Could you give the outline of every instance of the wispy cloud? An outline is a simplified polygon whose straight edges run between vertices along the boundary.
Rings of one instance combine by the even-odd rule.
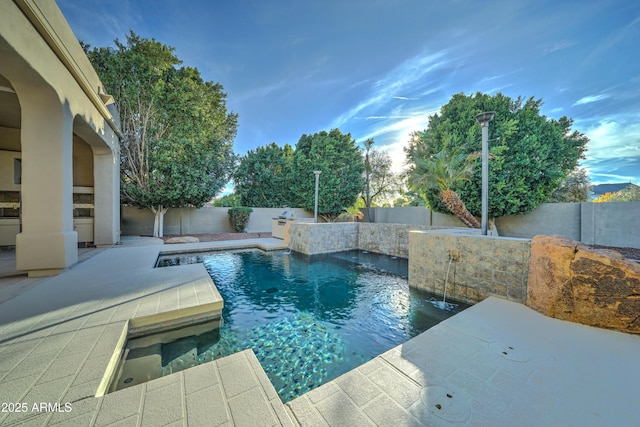
[[[569,40],[565,39],[549,45],[547,45],[542,48],[542,52],[540,56],[544,56],[555,52],[569,48],[573,46],[577,43],[575,40]]]
[[[394,99],[403,100],[417,100],[420,98],[414,97],[412,97],[396,96],[391,97]]]
[[[585,62],[589,62],[593,60],[597,60],[602,53],[611,50],[616,45],[626,38],[628,37],[633,38],[638,36],[633,32],[637,30],[636,26],[640,26],[640,16],[638,16],[626,25],[617,28],[597,46],[593,49],[589,55],[585,60]]]
[[[485,92],[489,94],[495,94],[509,87],[513,86],[513,84],[506,84],[504,85],[503,85],[486,90]]]
[[[573,106],[581,105],[599,101],[610,97],[610,95],[606,94],[601,94],[597,95],[591,95],[581,98],[574,103]]]
[[[445,56],[447,51],[438,51],[440,52],[418,55],[404,62],[377,81],[371,87],[368,96],[365,96],[361,102],[336,118],[330,127],[340,127],[355,117],[363,110],[372,107],[378,108],[390,99],[393,99],[396,93],[401,92],[407,92],[417,83],[421,81],[430,73],[444,66],[447,62]]]
[[[95,3],[83,2],[75,2],[68,0],[58,0],[58,3],[65,8],[65,14],[75,14],[75,21],[82,24],[73,28],[78,39],[90,44],[95,47],[102,46],[112,46],[114,39],[124,40],[129,32],[129,29],[137,29],[138,33],[140,32],[139,26],[144,21],[136,5],[127,0],[118,2],[118,12],[114,11],[112,7]],[[95,28],[101,28],[100,32],[96,33]]]
[[[590,139],[587,148],[586,158],[582,163],[589,171],[593,183],[613,182],[638,182],[637,172],[640,168],[640,117],[636,114],[615,116],[595,122],[585,128],[584,132]],[[578,125],[585,123],[579,121]]]
[[[365,120],[371,120],[390,119],[403,119],[407,118],[407,116],[395,115],[373,115],[365,117]]]
[[[273,93],[286,87],[285,82],[283,81],[279,81],[270,84],[254,88],[244,93],[240,94],[236,96],[236,101],[243,101],[247,99],[256,98],[261,98]]]

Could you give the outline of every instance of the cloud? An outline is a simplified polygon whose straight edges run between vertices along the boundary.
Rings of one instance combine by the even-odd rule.
[[[282,89],[288,87],[283,80],[255,88],[236,96],[235,102],[243,101],[247,99],[256,98],[262,98],[273,93],[274,92]]]
[[[383,77],[371,85],[368,95],[364,97],[362,101],[333,120],[331,127],[338,128],[357,116],[362,111],[368,108],[373,108],[378,109],[386,103],[389,99],[393,99],[398,92],[408,92],[419,83],[424,84],[424,80],[427,75],[443,67],[448,61],[444,58],[447,51],[439,51],[439,52],[423,54],[415,56],[407,60],[392,70]]]
[[[596,61],[600,59],[599,57],[605,52],[612,50],[615,46],[623,40],[628,37],[632,40],[637,36],[634,32],[637,28],[633,28],[640,24],[640,16],[638,16],[626,25],[622,26],[616,26],[616,29],[609,34],[599,45],[594,48],[584,62]]]
[[[576,101],[573,105],[574,106],[586,104],[599,101],[610,97],[610,95],[606,94],[601,94],[599,95],[592,95],[584,97]]]
[[[638,115],[619,115],[596,121],[587,126],[583,133],[590,138],[587,148],[586,158],[582,163],[589,169],[592,182],[606,182],[610,178],[623,182],[640,182],[640,121]]]
[[[406,116],[392,115],[371,115],[373,116],[369,116],[365,117],[365,120],[371,120],[390,119],[404,119],[408,117]]]
[[[513,84],[507,84],[503,85],[486,90],[485,93],[490,94],[496,94],[497,92],[501,92],[502,90],[507,88],[513,86]]]
[[[567,39],[548,45],[543,48],[540,56],[544,56],[561,50],[569,48],[575,45],[577,42],[573,40],[565,40]]]
[[[591,139],[588,145],[590,154],[599,158],[623,158],[628,156],[635,157],[640,157],[640,124],[637,117],[614,116],[594,123],[583,132]]]
[[[411,97],[398,96],[394,96],[391,98],[401,100],[417,100],[420,98],[413,97],[409,98]]]
[[[74,21],[79,24],[73,28],[78,39],[90,44],[94,47],[107,46],[112,46],[114,39],[125,40],[130,29],[136,29],[137,34],[144,36],[139,29],[144,20],[137,6],[129,1],[118,2],[118,7],[114,10],[112,5],[102,4],[94,2],[76,2],[69,0],[58,0],[58,4],[66,17],[75,17]],[[100,32],[96,33],[95,28],[102,28]]]

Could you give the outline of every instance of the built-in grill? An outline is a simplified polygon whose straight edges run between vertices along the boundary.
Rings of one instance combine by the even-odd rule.
[[[295,219],[295,215],[292,211],[286,210],[284,210],[280,215],[278,218],[278,225],[282,225],[286,224],[287,221],[290,221]]]
[[[289,229],[290,223],[296,220],[295,213],[291,210],[288,209],[283,211],[277,218],[273,218],[272,223],[272,237],[282,239],[288,244],[290,239],[289,238]]]

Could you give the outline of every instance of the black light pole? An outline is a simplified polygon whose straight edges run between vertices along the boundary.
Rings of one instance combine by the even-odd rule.
[[[495,112],[483,112],[474,117],[481,124],[482,130],[482,190],[481,223],[481,235],[487,235],[488,215],[488,164],[489,160],[488,155],[488,130],[489,122],[495,117]]]

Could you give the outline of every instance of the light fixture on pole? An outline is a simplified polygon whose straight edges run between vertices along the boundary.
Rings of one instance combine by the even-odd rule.
[[[315,172],[314,170],[315,180],[315,193],[314,214],[314,222],[316,223],[318,222],[317,218],[318,212],[318,198],[319,178],[320,173],[323,171],[317,170]]]
[[[482,190],[481,223],[481,235],[487,235],[488,213],[488,163],[489,159],[488,152],[488,130],[489,122],[495,117],[495,112],[484,112],[475,116],[475,119],[481,124],[482,132],[482,163],[481,167],[482,173]]]

